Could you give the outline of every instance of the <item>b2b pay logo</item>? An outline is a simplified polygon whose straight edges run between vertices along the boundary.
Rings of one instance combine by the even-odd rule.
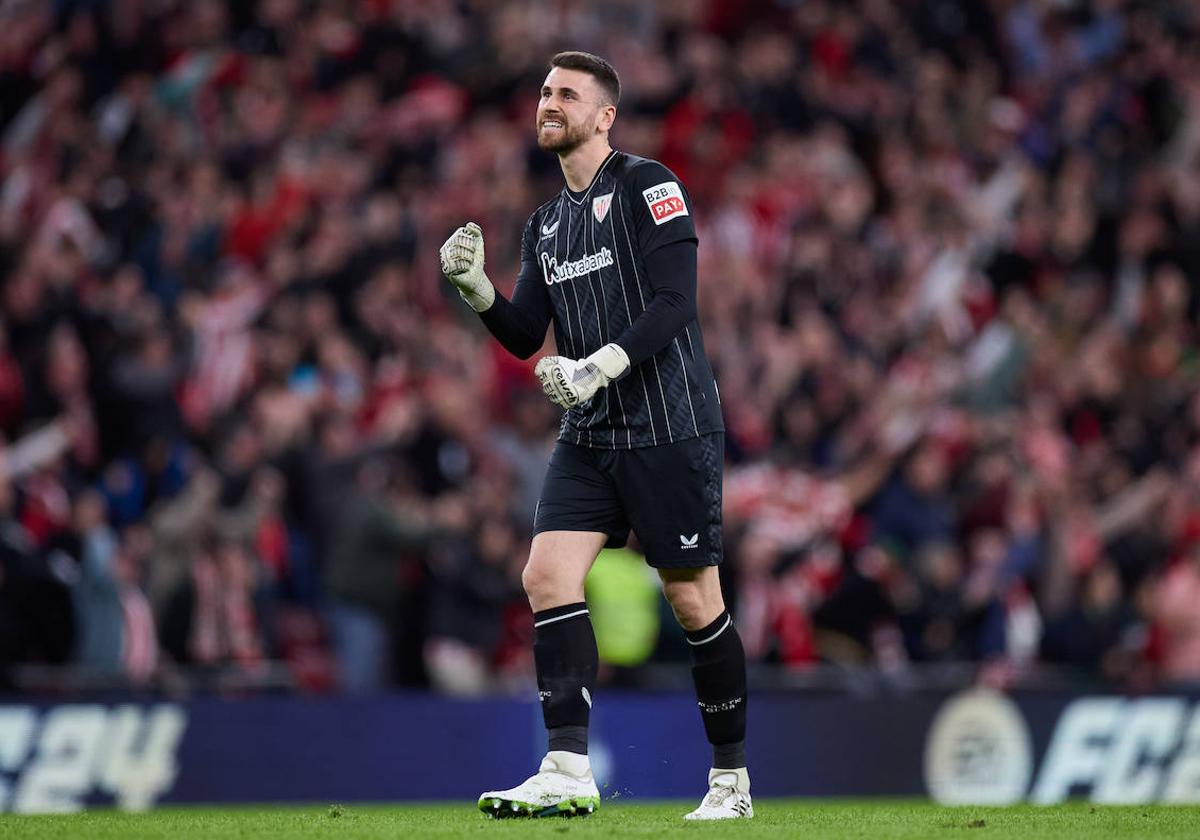
[[[41,709],[30,706],[0,706],[0,810],[27,813],[65,813],[80,810],[93,794],[111,795],[119,807],[130,810],[146,810],[173,787],[178,771],[176,753],[187,724],[186,712],[174,704],[163,704],[151,707],[125,705],[109,708],[99,705],[72,705]]]
[[[689,215],[679,184],[673,181],[669,181],[649,188],[643,191],[643,196],[656,225],[660,225],[674,218]]]

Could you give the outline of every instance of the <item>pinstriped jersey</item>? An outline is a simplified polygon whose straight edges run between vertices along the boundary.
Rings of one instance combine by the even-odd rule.
[[[598,170],[587,190],[579,193],[564,188],[559,196],[536,209],[523,231],[521,283],[538,277],[550,299],[558,353],[579,360],[619,337],[655,298],[656,278],[647,276],[645,256],[668,244],[697,239],[689,196],[673,173],[657,162],[613,150]],[[699,322],[693,318],[665,346],[588,401],[565,412],[558,440],[587,447],[620,449],[659,445],[723,430],[717,387],[705,352]]]

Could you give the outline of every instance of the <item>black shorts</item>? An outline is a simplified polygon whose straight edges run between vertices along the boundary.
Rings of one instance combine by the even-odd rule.
[[[551,458],[535,515],[534,531],[591,531],[608,534],[608,548],[624,547],[631,528],[645,550],[648,563],[655,568],[688,568],[719,564],[723,556],[722,539],[723,434],[719,432],[663,445],[623,450],[600,450],[558,442]]]

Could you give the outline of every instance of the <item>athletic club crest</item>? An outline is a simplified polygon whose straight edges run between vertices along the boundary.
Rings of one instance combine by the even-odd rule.
[[[613,194],[609,193],[605,195],[596,197],[592,201],[593,212],[597,222],[603,222],[606,217],[611,205]]]

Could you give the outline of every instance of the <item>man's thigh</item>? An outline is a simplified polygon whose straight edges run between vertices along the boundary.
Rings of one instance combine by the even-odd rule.
[[[629,520],[613,479],[606,466],[613,453],[560,443],[556,445],[549,464],[534,519],[534,535],[555,531],[599,532],[606,535],[606,547],[622,547],[628,538]]]
[[[715,433],[674,443],[619,453],[614,475],[618,491],[632,527],[645,550],[648,563],[657,569],[692,568],[719,564],[723,558],[722,525],[723,434]]]

